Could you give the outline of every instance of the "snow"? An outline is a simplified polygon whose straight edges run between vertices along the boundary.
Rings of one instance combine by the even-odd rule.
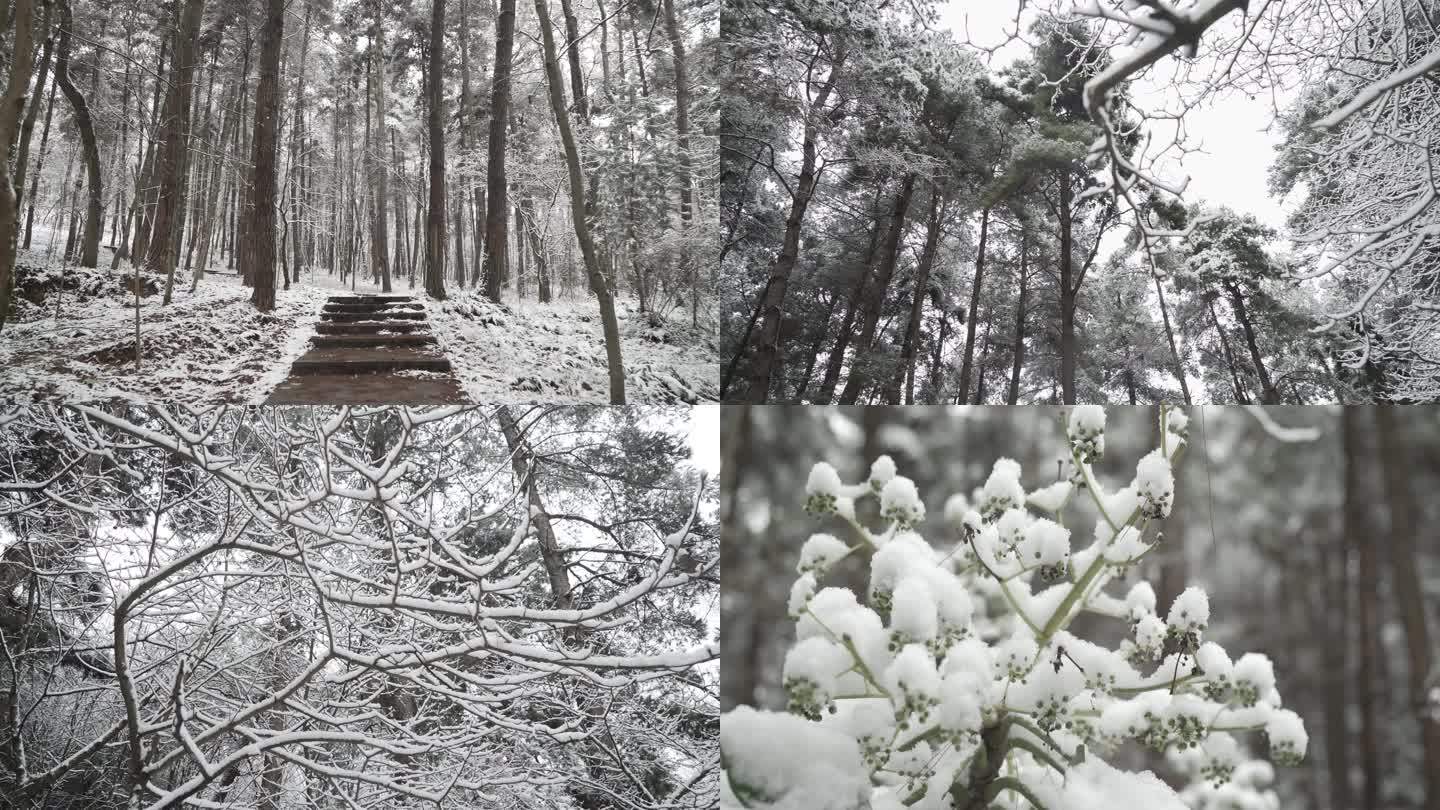
[[[541,303],[495,304],[476,290],[452,291],[449,300],[429,305],[430,320],[439,345],[451,360],[461,386],[472,401],[490,403],[546,401],[608,401],[609,389],[606,351],[597,304],[589,298]],[[616,301],[629,403],[691,403],[719,400],[719,360],[710,334],[690,328],[688,318],[677,315],[672,321],[655,326],[628,301]]]
[[[1157,617],[1153,615],[1146,615],[1136,623],[1135,632],[1135,641],[1140,648],[1147,651],[1158,651],[1162,645],[1166,630],[1165,624]]]
[[[911,479],[897,475],[884,484],[880,497],[882,517],[896,522],[904,526],[909,526],[922,522],[925,516],[925,508]]]
[[[1119,531],[1104,552],[1105,558],[1111,562],[1126,563],[1136,558],[1146,550],[1147,546],[1144,542],[1140,531],[1133,526],[1126,526]],[[1109,530],[1102,521],[1097,527],[1097,533],[1109,534]],[[1151,597],[1151,610],[1153,610],[1154,595],[1152,590]]]
[[[1103,407],[1099,405],[1088,404],[1075,406],[1070,412],[1067,434],[1073,440],[1092,438],[1104,432],[1106,421],[1106,413]]]
[[[1185,589],[1173,602],[1167,618],[1167,625],[1182,632],[1197,632],[1204,631],[1208,624],[1210,608],[1206,592],[1198,587],[1192,586]]]
[[[1233,736],[1227,733],[1217,732],[1208,737],[1202,744],[1201,749],[1208,764],[1232,768],[1241,760],[1241,754],[1239,744]]]
[[[1275,677],[1271,660],[1264,653],[1245,653],[1235,664],[1233,670],[1233,679],[1238,683],[1243,682],[1251,685],[1259,696],[1264,697],[1275,688]]]
[[[980,681],[988,683],[994,679],[994,654],[990,646],[980,640],[972,638],[960,641],[951,647],[942,664],[942,672],[946,675],[965,672],[974,674]]]
[[[1308,745],[1308,737],[1301,719],[1294,711],[1280,709],[1271,714],[1265,729],[1269,738],[1273,758],[1292,758],[1296,760],[1303,757]]]
[[[823,572],[830,566],[847,554],[850,550],[843,541],[828,533],[816,533],[809,538],[802,547],[796,573],[803,574],[810,571]]]
[[[895,657],[885,672],[884,681],[888,688],[898,695],[906,693],[927,698],[938,697],[941,680],[936,668],[935,661],[923,644],[907,644]]]
[[[806,495],[827,495],[839,497],[843,489],[843,485],[837,471],[833,466],[825,462],[817,462],[812,468],[807,479],[806,490]]]
[[[924,576],[927,570],[933,568],[935,561],[935,552],[921,536],[913,532],[903,531],[872,556],[870,585],[872,593],[891,593],[900,581],[910,576]]]
[[[895,463],[889,455],[880,455],[871,465],[869,476],[869,480],[872,486],[879,490],[895,478],[897,472]]]
[[[1119,805],[1147,810],[1188,810],[1177,794],[1150,771],[1132,772],[1118,770],[1097,757],[1092,756],[1072,767],[1062,777],[1046,770],[1047,778],[1030,780],[1028,784],[1046,808],[1062,808],[1066,810],[1113,810]]]
[[[1125,605],[1132,620],[1142,615],[1154,613],[1156,607],[1157,599],[1154,589],[1149,582],[1142,580],[1131,587],[1125,598]]]
[[[966,628],[973,618],[974,604],[969,594],[957,577],[943,570],[935,570],[930,576],[940,618],[947,625],[957,628]]]
[[[1057,512],[1069,497],[1073,487],[1069,481],[1061,481],[1031,492],[1028,497],[1028,502],[1037,508],[1047,512]]]
[[[771,810],[850,810],[864,805],[869,783],[857,744],[850,737],[816,723],[786,714],[761,711],[743,705],[722,716],[720,742],[726,761],[727,782],[721,804],[727,808],[754,807],[753,800],[740,801],[748,792],[757,792]]]
[[[1144,716],[1145,706],[1138,700],[1116,701],[1102,710],[1098,725],[1099,732],[1109,740],[1118,741],[1135,737],[1143,733],[1149,722]]]
[[[982,490],[983,502],[983,511],[1003,512],[1005,509],[1022,507],[1025,502],[1025,492],[1019,481],[1020,467],[1018,463],[1008,458],[1001,458],[995,462],[990,475],[987,479]]]
[[[1196,653],[1196,663],[1209,679],[1215,680],[1231,678],[1234,666],[1225,650],[1214,642],[1206,642],[1201,644]]]
[[[799,617],[815,594],[817,581],[813,573],[805,573],[792,584],[787,604],[788,614],[793,618]]]
[[[1011,680],[1016,680],[1029,670],[1038,653],[1038,647],[1033,639],[1026,637],[1014,637],[999,645],[996,651],[995,662],[1000,672],[1006,674]]]
[[[1178,408],[1174,408],[1166,411],[1166,425],[1167,431],[1180,437],[1186,436],[1188,431],[1189,419],[1187,412]]]
[[[1135,490],[1144,501],[1146,515],[1153,518],[1162,518],[1168,516],[1173,502],[1175,484],[1169,460],[1157,448],[1138,461],[1135,485]]]
[[[1027,528],[1020,549],[1022,560],[1028,566],[1038,565],[1051,566],[1061,563],[1068,557],[1070,550],[1070,531],[1062,525],[1048,519],[1037,519]]]
[[[816,636],[801,641],[787,652],[782,675],[786,681],[803,678],[815,684],[825,699],[836,694],[839,677],[853,665],[848,652],[841,646],[825,638]]]
[[[846,588],[828,587],[818,592],[809,602],[809,610],[797,620],[797,638],[802,640],[814,636],[820,636],[837,641],[848,637],[860,653],[866,665],[879,666],[886,656],[887,638],[880,618],[873,610],[859,604],[853,592]]]
[[[1142,500],[1134,485],[1101,496],[1107,515],[1118,524],[1126,520],[1142,506]]]
[[[1032,712],[1043,712],[1047,708],[1057,708],[1064,705],[1085,687],[1085,675],[1067,660],[1062,660],[1061,666],[1057,669],[1050,665],[1049,659],[1054,654],[1047,651],[1047,660],[1035,667],[1023,681],[1012,685],[1008,694],[1007,705]]]
[[[938,725],[943,728],[950,731],[979,732],[981,726],[981,707],[978,698],[980,681],[973,673],[961,672],[946,675],[942,681],[940,689],[940,703],[937,714]]]
[[[996,523],[996,529],[1000,542],[1008,548],[1013,548],[1019,545],[1024,538],[1034,518],[1020,508],[1013,508],[1005,511]]]
[[[867,737],[888,738],[894,733],[895,721],[894,710],[889,701],[883,698],[866,698],[838,702],[835,713],[826,715],[822,722],[826,727],[840,731],[856,739],[862,739]]]
[[[891,630],[904,634],[910,640],[927,641],[936,637],[939,627],[937,603],[926,581],[917,577],[911,577],[904,580],[894,591],[891,614]]]
[[[58,319],[52,305],[29,312],[27,320],[7,323],[0,335],[0,397],[13,399],[120,400],[134,402],[159,401],[261,403],[289,372],[290,365],[307,347],[318,312],[330,293],[303,278],[288,291],[277,289],[275,310],[261,314],[249,302],[251,292],[233,275],[207,274],[192,295],[187,279],[177,278],[171,305],[161,305],[161,295],[141,296],[141,369],[134,365],[135,309],[122,277],[134,276],[126,263],[113,273],[108,270],[108,253],[102,252],[101,269],[66,268],[66,275],[83,274],[105,283],[96,285],[97,294],[87,298],[62,297]],[[33,255],[22,251],[21,262]]]

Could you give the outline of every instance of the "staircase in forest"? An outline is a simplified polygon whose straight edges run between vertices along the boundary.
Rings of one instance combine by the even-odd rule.
[[[434,404],[461,402],[465,396],[451,373],[451,366],[430,332],[424,305],[410,296],[348,295],[331,297],[324,306],[309,350],[292,365],[290,375],[271,395],[270,404],[373,404],[387,403]]]

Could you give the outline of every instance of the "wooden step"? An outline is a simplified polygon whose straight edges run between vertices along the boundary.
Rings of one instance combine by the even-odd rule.
[[[292,375],[322,374],[361,374],[412,370],[445,372],[451,369],[450,361],[442,354],[428,352],[412,347],[373,347],[369,348],[313,348],[292,365]]]
[[[352,347],[358,348],[392,346],[418,346],[434,344],[436,338],[430,333],[414,333],[412,334],[343,334],[317,335],[311,340],[311,345],[318,348],[329,348]]]
[[[360,303],[332,303],[325,304],[322,311],[327,312],[361,312],[378,313],[401,312],[424,312],[423,307],[412,304],[397,304],[393,305]]]
[[[349,322],[376,320],[380,318],[414,320],[424,320],[426,316],[423,311],[406,311],[386,310],[382,312],[337,312],[325,311],[321,313],[322,320]]]
[[[289,377],[275,389],[268,400],[269,404],[316,404],[329,406],[338,405],[398,404],[433,405],[466,402],[466,397],[453,377],[397,375],[308,374]]]
[[[410,320],[401,321],[367,320],[353,322],[323,321],[316,323],[316,333],[323,335],[368,335],[382,333],[424,333],[428,327],[427,323]]]
[[[359,295],[344,295],[332,296],[327,300],[332,303],[411,303],[415,300],[412,296],[404,295],[372,295],[363,294]]]

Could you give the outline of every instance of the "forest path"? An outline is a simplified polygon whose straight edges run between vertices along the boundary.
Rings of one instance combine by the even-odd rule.
[[[332,296],[323,308],[310,349],[292,364],[290,375],[272,393],[267,404],[445,404],[465,401],[465,395],[451,372],[451,362],[439,348],[430,330],[425,306],[410,296],[370,295]]]

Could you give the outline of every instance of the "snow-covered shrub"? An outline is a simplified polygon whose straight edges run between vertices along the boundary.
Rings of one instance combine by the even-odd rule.
[[[1090,464],[1105,451],[1105,412],[1083,405],[1068,413],[1069,464],[1058,481],[1026,494],[1018,462],[1000,458],[981,488],[945,498],[939,548],[917,532],[927,516],[923,499],[888,457],[876,460],[865,483],[845,484],[832,466],[816,463],[806,484],[807,509],[818,516],[837,515],[854,531],[849,544],[831,534],[815,534],[804,544],[789,605],[798,639],[785,658],[786,714],[741,708],[722,716],[723,806],[751,808],[977,810],[1004,796],[1007,807],[1053,810],[1106,810],[1123,805],[1156,810],[1274,807],[1270,765],[1247,758],[1239,735],[1262,731],[1276,763],[1294,764],[1304,756],[1307,740],[1300,717],[1281,707],[1272,663],[1262,654],[1246,653],[1236,659],[1206,636],[1213,610],[1205,590],[1192,586],[1162,607],[1148,582],[1107,589],[1153,549],[1175,500],[1174,462],[1187,446],[1184,413],[1161,409],[1161,446],[1137,461],[1134,479],[1120,488],[1097,481]],[[1118,770],[1104,757],[1129,740],[1165,753],[1194,782],[1179,795],[1153,774]],[[1084,612],[1109,617],[1129,630],[1116,649],[1071,634],[1071,623]],[[828,570],[851,554],[868,559],[869,585],[864,595],[823,584]],[[1089,541],[1076,539],[1064,519],[1077,500],[1093,503],[1097,524]],[[856,519],[855,501],[877,497],[883,526],[875,530]]]

